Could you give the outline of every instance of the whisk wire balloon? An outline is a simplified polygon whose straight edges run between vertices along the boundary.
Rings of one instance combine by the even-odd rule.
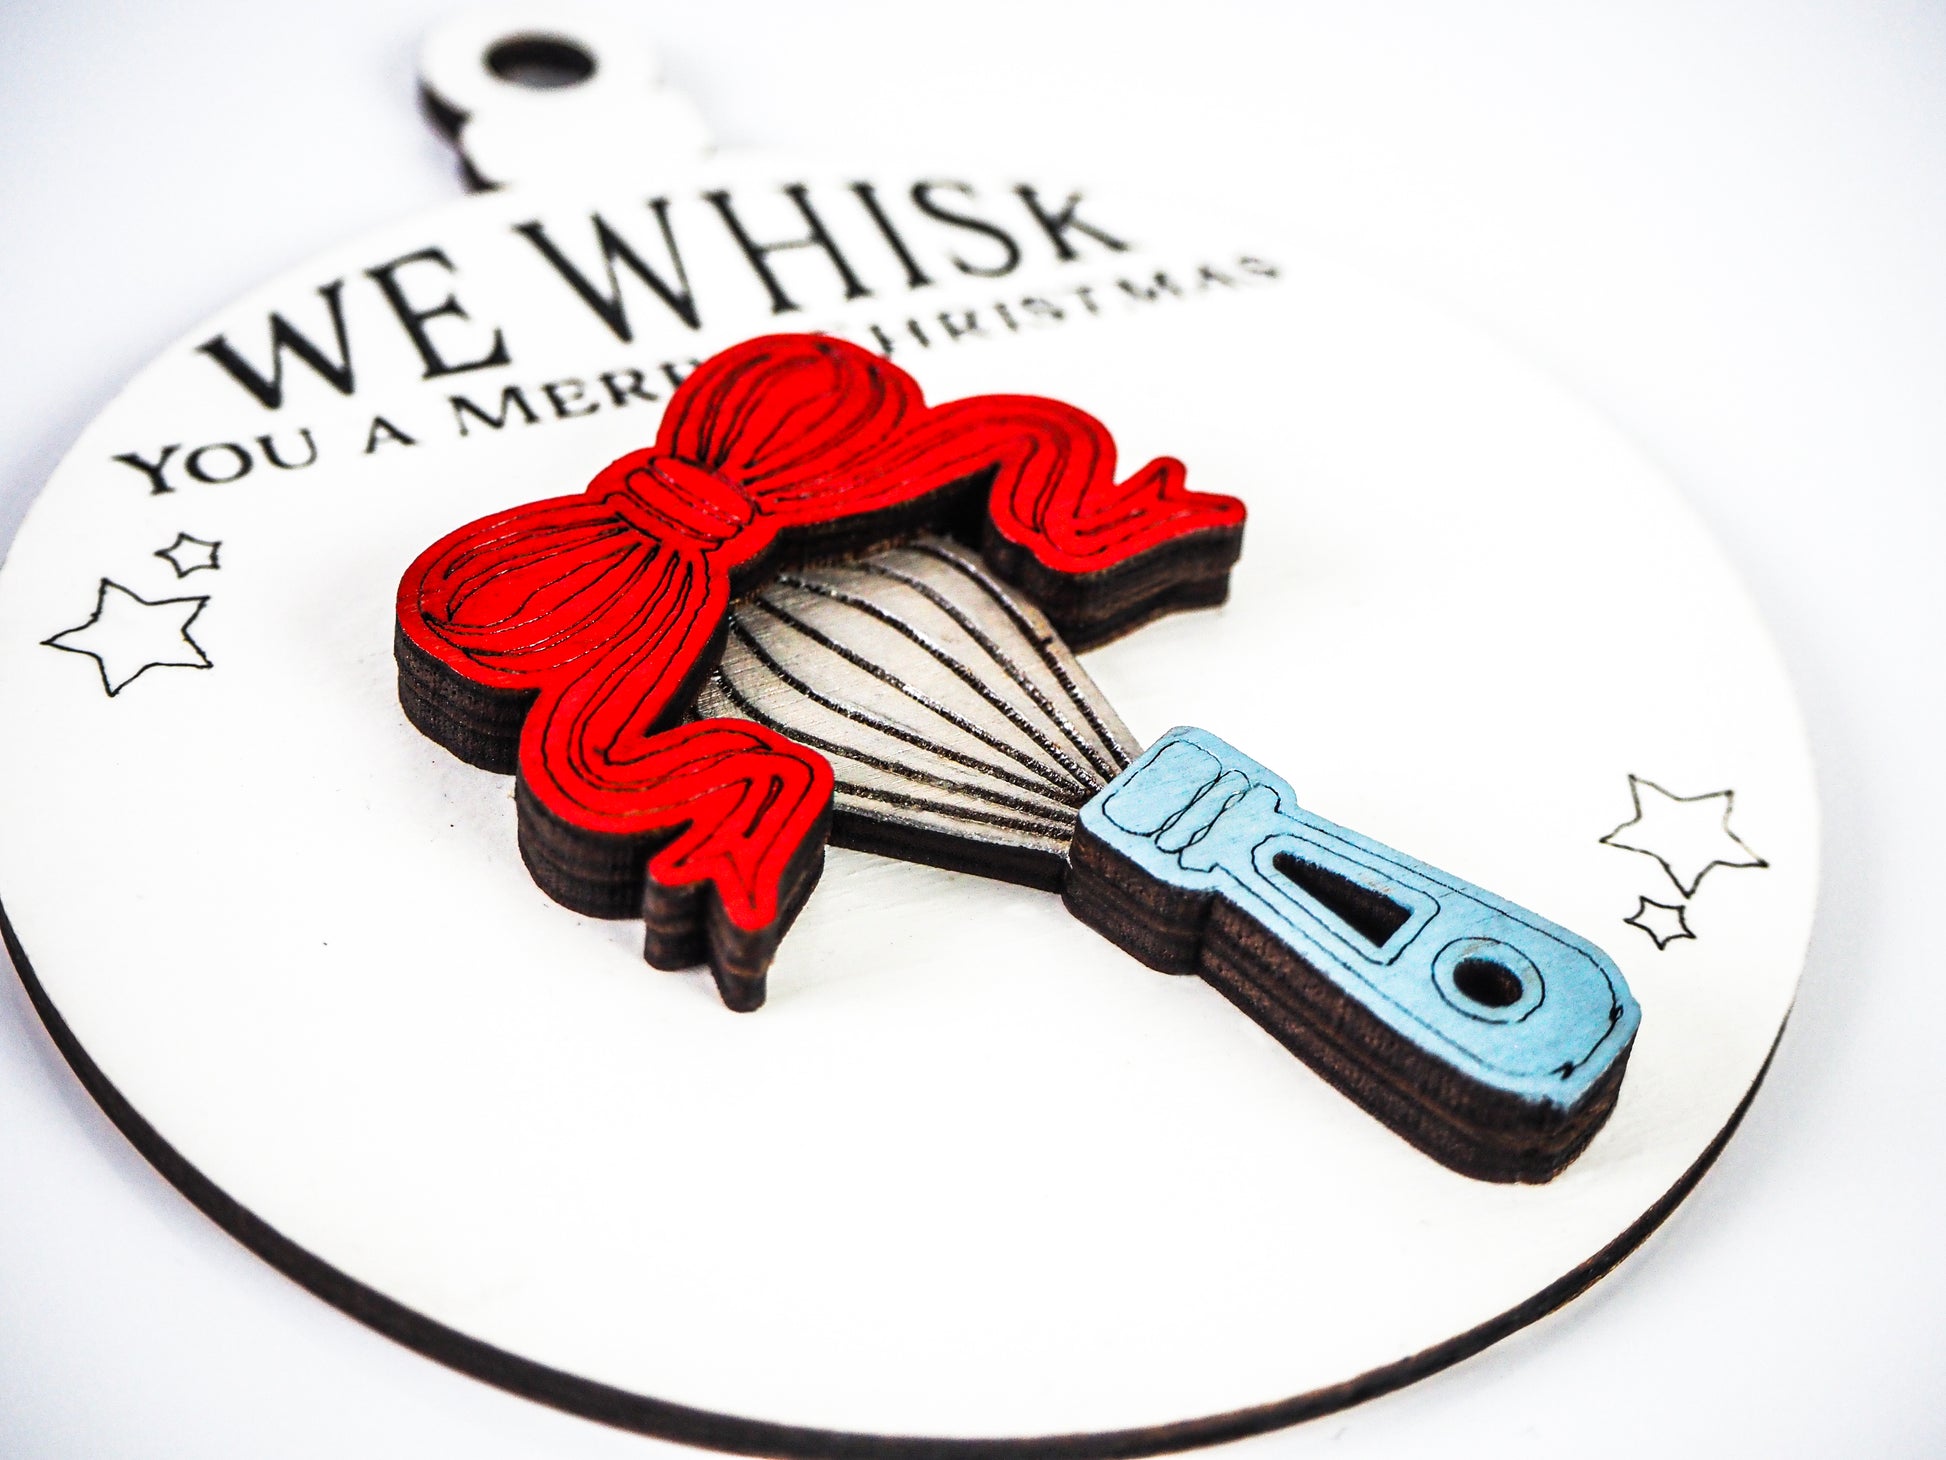
[[[1042,613],[1016,598],[976,560],[942,539],[924,537],[859,560],[786,572],[734,605],[723,659],[695,702],[697,718],[742,716],[824,753],[836,772],[833,836],[839,844],[1059,890],[1080,808],[1125,769],[1140,747]]]

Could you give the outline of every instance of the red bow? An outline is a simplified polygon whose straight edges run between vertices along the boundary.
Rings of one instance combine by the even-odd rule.
[[[1118,484],[1112,438],[1094,418],[1054,400],[981,396],[928,409],[909,375],[858,347],[827,337],[785,335],[752,340],[711,357],[673,395],[653,448],[613,462],[581,494],[538,501],[475,521],[431,545],[407,570],[399,587],[397,647],[402,707],[417,727],[471,763],[517,775],[520,849],[539,886],[571,908],[599,916],[646,916],[649,960],[665,967],[710,961],[727,1003],[756,1007],[771,951],[815,881],[822,859],[834,778],[822,756],[757,725],[733,719],[678,723],[719,654],[730,600],[780,555],[828,556],[919,527],[962,523],[985,491],[983,548],[990,565],[1028,590],[1071,639],[1093,643],[1168,608],[1220,599],[1245,514],[1237,499],[1187,491],[1181,463],[1162,457]]]

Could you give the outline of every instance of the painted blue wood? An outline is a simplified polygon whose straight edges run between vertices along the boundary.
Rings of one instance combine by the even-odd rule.
[[[1571,1109],[1629,1047],[1639,1022],[1639,1009],[1616,965],[1594,945],[1502,898],[1301,809],[1288,783],[1217,737],[1191,726],[1171,730],[1082,808],[1081,826],[1158,880],[1179,890],[1219,893],[1410,1042],[1470,1079],[1532,1102]]]

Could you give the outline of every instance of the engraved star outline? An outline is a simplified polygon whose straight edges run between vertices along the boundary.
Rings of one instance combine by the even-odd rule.
[[[1669,943],[1685,939],[1694,940],[1697,935],[1687,926],[1685,906],[1665,904],[1646,897],[1640,897],[1637,911],[1622,921],[1628,925],[1637,927],[1654,939],[1658,951],[1666,948]]]
[[[1656,783],[1631,773],[1628,778],[1636,815],[1598,840],[1603,844],[1654,857],[1685,898],[1693,897],[1703,878],[1716,866],[1765,868],[1770,865],[1728,827],[1736,793],[1729,789],[1687,797],[1676,795]],[[1705,834],[1700,846],[1695,844],[1698,824],[1710,811],[1705,804],[1722,803],[1714,833]],[[1686,849],[1681,845],[1686,835],[1693,843]],[[1677,863],[1692,874],[1685,878]],[[1680,807],[1696,807],[1695,811],[1680,811]],[[1644,789],[1652,794],[1645,801]]]
[[[171,546],[156,551],[154,555],[169,562],[179,580],[197,571],[220,569],[219,552],[222,545],[220,540],[205,540],[180,531]],[[191,545],[204,551],[196,553],[183,554],[182,549]]]
[[[105,692],[112,698],[147,671],[157,667],[212,668],[213,663],[188,631],[209,601],[207,595],[149,601],[106,577],[100,579],[95,610],[88,620],[40,642],[47,646],[95,659]],[[88,647],[82,639],[92,635],[101,648]],[[139,655],[142,661],[128,673],[122,673]],[[155,657],[185,652],[195,657]],[[174,631],[172,639],[163,630]]]

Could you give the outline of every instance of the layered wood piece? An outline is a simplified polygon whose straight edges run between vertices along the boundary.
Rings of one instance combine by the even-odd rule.
[[[1047,599],[1050,615],[1093,642],[1165,610],[1221,599],[1247,514],[1237,499],[1189,490],[1182,462],[1161,456],[1121,478],[1107,428],[1073,405],[1031,396],[981,396],[929,408],[913,378],[867,351],[828,336],[778,335],[746,341],[714,356],[685,377],[662,416],[654,445],[612,461],[580,493],[527,503],[463,525],[422,551],[400,581],[395,639],[400,704],[411,724],[473,765],[518,776],[519,850],[540,888],[589,916],[645,915],[651,962],[707,956],[732,1006],[752,1007],[762,991],[757,973],[816,877],[834,783],[827,752],[847,768],[838,840],[882,852],[1058,888],[1076,809],[1126,765],[1132,746],[1040,611],[1012,603],[985,569],[939,540],[843,568],[781,569],[865,551],[897,534],[946,529],[986,542],[994,565]],[[729,656],[700,707],[694,701],[728,641]]]
[[[400,705],[411,725],[470,765],[500,774],[515,773],[521,728],[536,696],[533,689],[507,689],[480,684],[418,647],[401,627],[395,629],[394,644]]]
[[[1027,552],[990,531],[983,550],[987,560],[1047,612],[1072,647],[1085,652],[1173,612],[1219,606],[1228,599],[1230,573],[1242,553],[1243,522],[1199,528],[1136,557],[1096,571],[1075,573],[1051,572]]]
[[[1205,731],[1179,727],[1133,761],[1130,736],[1047,621],[962,547],[926,537],[849,563],[786,572],[735,602],[723,659],[696,702],[698,715],[748,718],[828,757],[836,779],[833,840],[885,854],[1061,889],[1074,914],[1151,967],[1200,975],[1336,1087],[1423,1150],[1467,1175],[1494,1180],[1545,1181],[1582,1151],[1614,1107],[1638,1015],[1618,970],[1599,950],[1514,904],[1304,811],[1281,778]]]
[[[1302,810],[1283,781],[1206,731],[1172,730],[1082,813],[1064,897],[1075,915],[1154,968],[1201,975],[1332,1084],[1422,1150],[1469,1176],[1500,1181],[1547,1181],[1584,1149],[1614,1107],[1640,1014],[1619,971],[1599,949],[1515,904]]]
[[[708,883],[666,885],[653,878],[645,879],[641,910],[645,928],[644,957],[653,967],[674,970],[707,963],[725,1006],[744,1013],[761,1007],[767,995],[767,973],[781,941],[802,910],[822,873],[826,838],[821,834],[806,838],[794,854],[780,882],[775,920],[755,928],[744,928],[728,915]]]
[[[1079,808],[1123,770],[1137,747],[1126,728],[1039,610],[1013,597],[976,558],[942,538],[924,537],[853,562],[787,572],[734,603],[723,660],[695,703],[698,716],[750,718],[828,757],[836,777],[833,838],[838,844],[1054,889],[1061,886]]]
[[[471,524],[428,548],[401,582],[397,642],[401,704],[414,724],[474,764],[516,772],[521,853],[542,889],[585,914],[644,916],[646,957],[663,966],[709,961],[726,1004],[756,1008],[770,959],[817,877],[827,834],[842,845],[1061,890],[1077,915],[1151,966],[1201,974],[1331,1082],[1408,1139],[1456,1169],[1493,1180],[1546,1180],[1581,1150],[1612,1109],[1639,1016],[1619,973],[1599,950],[1510,903],[1303,811],[1283,781],[1207,732],[1182,727],[1143,754],[1054,629],[1094,643],[1168,609],[1221,602],[1242,539],[1242,504],[1186,490],[1182,463],[1162,457],[1117,482],[1111,441],[1099,423],[1061,402],[995,395],[926,410],[911,380],[841,341],[779,336],[726,351],[690,376],[665,416],[655,449],[614,462],[580,496],[542,500]],[[819,555],[880,533],[960,520],[970,492],[986,492],[985,562],[943,537],[921,537],[841,563]],[[865,426],[847,410],[891,412]]]
[[[1330,977],[1227,901],[1213,906],[1198,972],[1229,999],[1344,1094],[1448,1166],[1474,1179],[1535,1183],[1550,1180],[1579,1156],[1614,1111],[1632,1045],[1622,1047],[1583,1096],[1571,1106],[1524,1098],[1459,1075],[1453,1067],[1427,1061],[1423,1048],[1369,1013]]]

